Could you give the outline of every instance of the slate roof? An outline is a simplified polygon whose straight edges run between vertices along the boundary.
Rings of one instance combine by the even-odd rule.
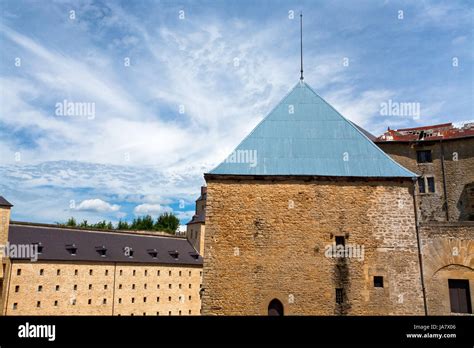
[[[185,238],[169,237],[150,235],[140,235],[135,233],[115,232],[103,232],[50,227],[11,224],[9,230],[9,244],[33,244],[38,243],[42,248],[41,253],[37,259],[42,260],[77,261],[138,263],[184,265],[202,265],[202,258]],[[134,257],[125,256],[124,247],[132,248]],[[100,255],[99,251],[104,246],[106,250],[105,257]],[[75,254],[71,251],[75,248]]]
[[[208,174],[231,175],[305,175],[317,176],[413,178],[417,176],[393,160],[369,139],[360,128],[345,118],[323,99],[312,90],[308,84],[303,82],[297,84],[290,92],[255,128],[237,147],[235,151]]]
[[[12,207],[13,205],[6,200],[3,196],[0,196],[0,206],[5,207]]]

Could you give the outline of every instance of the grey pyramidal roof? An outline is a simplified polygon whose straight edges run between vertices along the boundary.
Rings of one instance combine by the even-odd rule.
[[[255,128],[222,163],[212,170],[209,174],[234,175],[300,175],[350,177],[378,177],[415,178],[415,174],[394,161],[369,139],[360,128],[345,118],[315,92],[305,82],[300,82],[290,92]]]

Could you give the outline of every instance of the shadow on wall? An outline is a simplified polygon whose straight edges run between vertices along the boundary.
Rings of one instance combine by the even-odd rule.
[[[465,185],[463,190],[458,201],[457,206],[460,212],[459,220],[464,221],[474,221],[474,182]]]

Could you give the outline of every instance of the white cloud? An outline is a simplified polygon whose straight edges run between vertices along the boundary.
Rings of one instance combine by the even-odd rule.
[[[120,210],[120,206],[115,204],[110,204],[100,199],[88,199],[90,200],[85,200],[83,201],[78,205],[76,209],[82,211],[90,211],[102,213],[113,212]]]
[[[158,216],[159,215],[166,212],[173,212],[172,208],[158,204],[152,204],[144,203],[146,204],[141,204],[135,207],[134,210],[135,215],[139,216],[144,215]]]

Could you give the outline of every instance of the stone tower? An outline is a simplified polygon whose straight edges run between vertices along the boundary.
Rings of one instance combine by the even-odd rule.
[[[232,154],[211,172],[205,174],[207,189],[206,227],[202,309],[203,315],[260,315],[275,314],[306,315],[385,315],[424,314],[424,305],[413,194],[415,174],[395,162],[375,145],[359,128],[340,114],[305,83],[301,81],[240,144]]]

